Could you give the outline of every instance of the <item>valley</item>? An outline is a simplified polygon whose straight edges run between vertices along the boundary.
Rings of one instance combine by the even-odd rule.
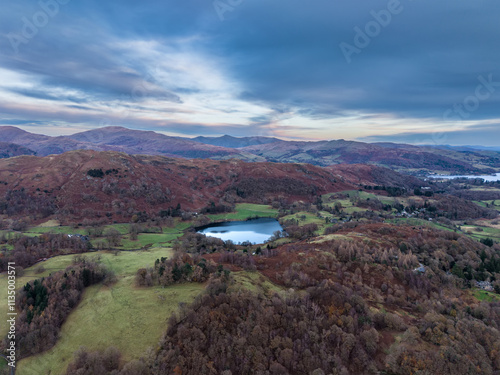
[[[0,375],[500,375],[500,65],[498,1],[259,1],[227,0],[205,1],[96,1],[42,0],[3,2],[0,14],[0,235]]]
[[[22,352],[18,365],[18,374],[70,374],[82,366],[98,366],[111,360],[119,374],[186,373],[207,371],[209,362],[217,369],[229,367],[233,373],[244,373],[260,363],[256,356],[253,364],[235,360],[248,345],[273,358],[274,368],[300,367],[310,372],[319,367],[355,372],[360,371],[406,373],[445,365],[438,357],[453,346],[460,367],[495,369],[500,296],[500,227],[498,223],[500,184],[477,179],[425,180],[373,165],[343,164],[323,168],[306,164],[182,159],[88,150],[44,157],[24,156],[0,160],[1,195],[0,268],[15,261],[19,297],[24,302],[25,285],[41,282],[50,287],[53,279],[80,267],[102,267],[106,279],[85,287],[79,300],[62,321],[56,338],[43,342],[44,331],[37,331],[41,340],[33,354]],[[240,299],[257,311],[282,311],[308,322],[311,332],[319,330],[352,347],[350,353],[338,352],[338,361],[294,363],[283,359],[289,344],[272,344],[272,337],[304,339],[299,327],[288,321],[286,330],[248,314],[244,321],[232,321],[223,306],[235,307]],[[260,218],[276,218],[283,228],[264,243],[234,243],[196,233],[195,228],[211,224]],[[189,335],[209,335],[215,348],[234,337],[233,329],[245,330],[245,320],[264,330],[260,341],[252,341],[253,333],[246,335],[248,341],[234,343],[231,356],[224,359]],[[469,358],[465,338],[471,324],[479,325],[488,342],[481,344],[488,353]],[[317,359],[329,344],[322,341],[307,345]],[[0,301],[6,301],[6,274],[0,276]],[[216,320],[224,323],[220,331],[209,331]],[[0,302],[0,313],[6,315],[7,305]],[[300,305],[308,307],[302,313],[294,308]],[[4,337],[7,328],[2,325],[0,333]],[[251,313],[240,306],[240,314]]]

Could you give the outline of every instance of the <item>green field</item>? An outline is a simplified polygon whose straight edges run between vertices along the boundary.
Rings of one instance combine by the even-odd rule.
[[[162,228],[162,233],[139,233],[136,240],[131,240],[129,233],[131,224],[126,223],[109,225],[103,226],[103,233],[110,229],[116,229],[121,235],[121,244],[115,249],[126,250],[137,250],[147,246],[154,246],[158,247],[165,246],[170,246],[172,241],[183,235],[183,230],[189,227],[193,223],[176,220],[174,228],[166,227]],[[83,227],[75,228],[71,226],[55,226],[49,227],[41,225],[27,229],[22,235],[31,236],[37,236],[44,233],[63,234],[77,234],[88,235],[88,229]],[[90,239],[92,244],[95,248],[108,248],[105,236]],[[9,245],[3,245],[10,249]],[[98,245],[103,242],[102,246]]]
[[[434,221],[430,221],[422,219],[416,218],[394,218],[396,219],[391,219],[385,220],[386,223],[399,224],[404,224],[414,226],[424,226],[431,227],[437,229],[449,231],[454,231],[453,229],[449,228],[438,223]]]
[[[325,224],[325,220],[326,219],[317,217],[315,214],[305,211],[300,211],[290,215],[283,216],[282,219],[285,220],[294,219],[299,221],[299,225],[303,225],[315,223],[319,225],[323,225]],[[326,212],[323,213],[328,216],[332,216],[332,215]]]
[[[347,191],[343,191],[339,193],[333,193],[327,194],[322,196],[324,204],[329,202],[329,198],[332,196],[336,196],[340,194],[344,195],[348,195],[348,197],[340,200],[336,199],[331,202],[335,203],[337,201],[347,200],[348,202],[352,198],[357,198],[361,200],[372,199],[377,199],[382,200],[387,199],[389,204],[393,199],[393,198],[388,197],[362,191],[354,190],[349,190]]]
[[[118,252],[116,256],[109,252],[102,251],[84,255],[86,256],[93,257],[97,255],[101,257],[101,261],[118,276],[135,274],[136,270],[142,267],[152,266],[155,260],[161,257],[171,256],[171,250],[162,248],[154,248],[148,251],[128,252]],[[23,276],[16,279],[16,284],[18,289],[25,285],[29,281],[50,275],[50,274],[64,269],[71,265],[74,255],[64,255],[55,257],[39,263],[25,270]],[[1,316],[6,316],[7,312],[7,306],[5,303],[7,300],[7,276],[5,272],[0,275],[0,312]],[[6,336],[7,328],[3,323],[0,327],[0,337]],[[46,270],[41,273],[37,273],[37,269],[41,266]]]
[[[145,233],[139,234],[137,240],[131,240],[129,235],[122,236],[121,241],[121,245],[116,248],[120,249],[129,250],[139,249],[144,247],[148,245],[155,246],[159,246],[170,245],[172,241],[183,235],[183,232],[177,232],[175,233]]]
[[[476,289],[473,292],[474,297],[478,300],[481,301],[492,302],[496,302],[500,301],[500,295],[490,292],[484,290]]]
[[[323,205],[330,207],[333,207],[338,202],[342,204],[344,213],[351,214],[355,212],[365,211],[368,209],[356,207],[352,202],[351,199],[355,198],[361,201],[370,200],[379,200],[382,204],[394,206],[398,202],[405,206],[409,206],[409,200],[418,201],[422,199],[414,196],[406,197],[393,197],[374,194],[376,193],[370,193],[363,191],[351,190],[349,191],[344,191],[340,193],[334,193],[323,195]],[[330,197],[338,196],[340,194],[347,195],[350,197],[339,199],[329,200]],[[394,208],[392,212],[397,212]]]
[[[173,241],[184,234],[184,230],[193,225],[193,221],[183,221],[176,218],[174,227],[162,227],[162,233],[139,233],[136,240],[132,240],[129,234],[131,224],[127,223],[106,225],[102,227],[104,235],[108,229],[113,229],[119,232],[121,236],[120,241],[120,245],[112,247],[121,250],[138,250],[147,247],[160,247],[171,246]],[[267,205],[243,203],[236,205],[235,212],[211,215],[207,215],[212,222],[222,221],[245,220],[249,218],[260,217],[277,217],[279,211]],[[38,226],[30,228],[20,234],[27,236],[38,236],[45,233],[64,234],[77,234],[88,235],[88,228],[83,227],[63,226],[48,226],[43,224]],[[108,249],[109,246],[105,236],[95,238],[91,238],[91,242],[95,249]],[[2,245],[8,250],[12,250],[12,245]],[[5,230],[3,233],[8,234]]]
[[[69,226],[46,226],[42,225],[37,226],[27,229],[25,233],[33,233],[40,234],[44,233],[65,234],[78,234],[87,235],[87,228],[81,226],[77,227]],[[129,232],[129,228],[131,224],[125,223],[120,224],[112,224],[103,226],[104,230],[105,231],[109,229],[114,229],[118,231],[122,234],[125,234]]]
[[[8,367],[7,365],[7,361],[3,358],[0,357],[0,370],[3,370],[7,368]]]
[[[465,225],[460,228],[466,233],[466,234],[477,239],[483,239],[490,238],[496,241],[500,241],[500,229],[490,227],[473,225],[469,225],[465,226]],[[476,228],[480,228],[481,230],[482,231],[477,231]]]
[[[315,214],[305,211],[301,211],[293,214],[284,216],[279,220],[289,220],[291,219],[298,220],[298,225],[303,226],[309,224],[317,224],[318,228],[319,229],[315,231],[315,235],[322,235],[327,227],[334,225],[330,222],[326,223],[325,218],[331,219],[335,218],[339,219],[339,217],[333,215],[328,212],[324,211],[320,211],[319,214],[323,217],[319,217]]]
[[[43,227],[45,226],[37,226],[28,229],[22,234],[30,234],[28,233],[37,234],[49,233],[60,234],[80,234],[84,235],[88,233],[86,233],[86,228],[82,227],[75,228],[71,226]]]
[[[472,201],[475,203],[481,206],[481,207],[495,209],[499,210],[500,208],[500,200],[485,200],[483,201]]]
[[[61,337],[55,347],[47,352],[20,361],[18,365],[19,373],[23,375],[54,374],[63,374],[66,367],[73,357],[73,353],[82,345],[91,350],[103,350],[111,345],[119,349],[126,361],[139,358],[144,355],[148,348],[155,348],[161,336],[167,327],[167,321],[171,314],[177,310],[180,303],[189,303],[203,291],[203,284],[183,284],[165,288],[158,287],[141,289],[133,288],[133,275],[121,279],[111,288],[107,288],[101,285],[94,286],[86,290],[83,299],[76,310],[72,313],[64,324],[61,333]]]
[[[366,208],[362,208],[355,206],[351,200],[351,198],[357,198],[360,200],[373,199],[377,199],[381,200],[384,204],[391,204],[391,201],[384,202],[385,197],[376,195],[371,193],[363,192],[354,190],[350,191],[344,191],[341,193],[335,193],[327,194],[322,196],[323,206],[333,208],[337,202],[342,205],[342,212],[345,214],[352,214],[355,212],[363,212],[368,210]],[[330,200],[330,197],[334,197],[339,194],[348,195],[348,198],[336,199]]]
[[[179,303],[189,303],[204,290],[204,284],[183,284],[170,287],[136,288],[134,284],[134,277],[138,268],[152,266],[157,258],[173,255],[171,250],[164,248],[154,248],[148,251],[110,253],[111,252],[96,252],[85,256],[100,255],[102,262],[117,275],[117,282],[109,287],[99,284],[87,289],[80,304],[70,315],[61,330],[61,337],[55,347],[48,351],[33,357],[26,358],[18,363],[18,373],[22,375],[39,374],[62,374],[77,349],[83,345],[92,350],[101,350],[113,345],[121,351],[125,360],[139,358],[147,348],[156,346],[161,334],[165,331],[168,317],[177,310]],[[29,280],[48,275],[52,272],[64,269],[71,264],[73,256],[59,256],[27,269],[24,276],[17,279],[18,289]],[[6,301],[7,276],[3,273],[0,277],[0,301]],[[37,275],[35,271],[42,263],[46,270]],[[0,305],[0,313],[6,316],[6,305]],[[0,335],[6,335],[6,327],[2,325]]]
[[[240,204],[236,204],[236,212],[210,215],[206,215],[213,221],[232,220],[245,220],[250,217],[276,217],[279,211],[267,205],[263,205],[246,203],[242,203]]]

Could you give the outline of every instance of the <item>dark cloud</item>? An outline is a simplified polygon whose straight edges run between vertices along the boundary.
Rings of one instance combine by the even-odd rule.
[[[23,125],[32,124],[36,125],[37,124],[42,125],[47,123],[44,121],[37,121],[21,119],[0,119],[0,124],[3,125]]]
[[[89,101],[129,104],[139,110],[139,104],[145,97],[182,105],[184,96],[203,94],[203,89],[176,82],[168,88],[149,73],[150,62],[131,55],[126,43],[138,40],[155,41],[159,45],[183,51],[185,40],[191,50],[220,59],[223,63],[218,67],[242,88],[237,99],[269,108],[269,114],[257,114],[250,118],[251,126],[200,124],[179,127],[176,131],[194,134],[230,133],[234,135],[249,135],[257,127],[259,131],[290,111],[310,120],[338,119],[356,112],[359,116],[383,114],[402,119],[407,118],[441,122],[446,111],[475,94],[480,77],[492,76],[495,82],[500,82],[500,50],[498,46],[500,4],[495,0],[401,0],[389,22],[362,48],[355,44],[356,27],[363,29],[379,14],[387,15],[387,8],[397,0],[375,0],[360,2],[321,0],[306,2],[302,0],[245,0],[219,18],[211,0],[160,0],[143,3],[135,1],[71,1],[50,18],[49,22],[15,52],[8,37],[22,32],[24,16],[30,21],[41,6],[36,1],[20,0],[6,6],[0,17],[0,67],[33,76],[41,86],[30,89],[8,88],[25,97],[87,104],[70,108],[85,110]],[[468,120],[500,119],[500,86],[469,113]],[[478,143],[492,142],[488,137],[496,134],[494,128],[473,128],[464,132],[450,131],[449,142],[461,143],[464,136],[474,136]],[[343,42],[358,48],[359,53],[352,54],[348,63],[340,47]],[[55,95],[54,88],[85,93],[84,97],[63,93]],[[162,121],[127,120],[130,126]],[[407,134],[403,138],[415,142],[419,136]],[[166,120],[166,131],[179,122]],[[83,119],[77,116],[79,121],[95,121],[93,115]],[[238,111],[225,108],[220,112],[229,113]],[[359,132],[369,131],[360,123]],[[65,115],[59,120],[69,120],[73,116]]]
[[[56,101],[69,101],[77,103],[83,103],[87,101],[85,98],[83,98],[71,95],[55,95],[39,89],[9,89],[10,92],[24,96],[33,98],[49,100]]]
[[[500,26],[495,16],[500,6],[493,1],[479,1],[472,4],[468,1],[401,1],[402,12],[392,17],[392,22],[359,53],[352,56],[352,62],[348,65],[339,47],[343,41],[354,46],[355,26],[362,28],[373,19],[370,12],[387,9],[388,0],[357,3],[319,1],[314,4],[291,0],[285,7],[282,1],[273,2],[257,1],[241,6],[241,15],[230,24],[231,32],[223,35],[227,54],[240,58],[235,64],[236,73],[246,82],[247,96],[278,103],[286,102],[295,105],[302,102],[304,107],[321,112],[333,107],[349,110],[382,111],[407,116],[440,118],[445,110],[474,92],[478,76],[492,73],[500,80],[500,51],[495,45]],[[478,119],[498,115],[499,92],[497,97],[492,97],[475,115]]]
[[[500,123],[496,124],[480,125],[461,130],[456,130],[414,133],[403,133],[391,135],[363,137],[358,140],[368,142],[383,142],[410,143],[428,145],[446,144],[453,145],[470,145],[495,146],[499,146],[500,132]]]
[[[71,108],[83,110],[92,110],[92,108],[87,106],[73,105],[66,105],[66,107]]]

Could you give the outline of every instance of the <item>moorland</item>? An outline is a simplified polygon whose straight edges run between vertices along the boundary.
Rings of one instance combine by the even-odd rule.
[[[17,374],[307,374],[497,374],[500,367],[500,183],[471,178],[448,180],[422,178],[429,173],[498,173],[498,152],[361,144],[345,142],[306,144],[258,138],[241,140],[174,140],[191,151],[185,154],[161,152],[165,137],[147,133],[144,142],[157,151],[145,150],[128,131],[105,129],[99,133],[42,139],[4,127],[7,155],[0,162],[0,312],[7,317],[7,270],[9,262],[16,263]],[[195,228],[211,223],[259,217],[277,218],[284,229],[262,244],[226,242],[196,233]],[[5,362],[0,363],[0,373],[9,373]],[[7,326],[1,324],[0,336],[7,336]],[[9,340],[2,340],[3,351]]]

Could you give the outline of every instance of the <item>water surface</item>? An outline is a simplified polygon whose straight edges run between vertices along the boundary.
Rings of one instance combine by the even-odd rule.
[[[474,175],[436,175],[428,176],[429,178],[438,179],[451,179],[460,178],[479,179],[483,179],[488,182],[499,181],[500,181],[500,173],[498,173],[494,175],[480,175],[482,176]]]
[[[272,218],[261,218],[244,221],[236,221],[212,224],[198,228],[198,233],[204,234],[207,236],[215,237],[225,241],[230,240],[236,244],[248,241],[254,244],[258,244],[266,242],[276,231],[280,231],[283,229],[277,220]]]

